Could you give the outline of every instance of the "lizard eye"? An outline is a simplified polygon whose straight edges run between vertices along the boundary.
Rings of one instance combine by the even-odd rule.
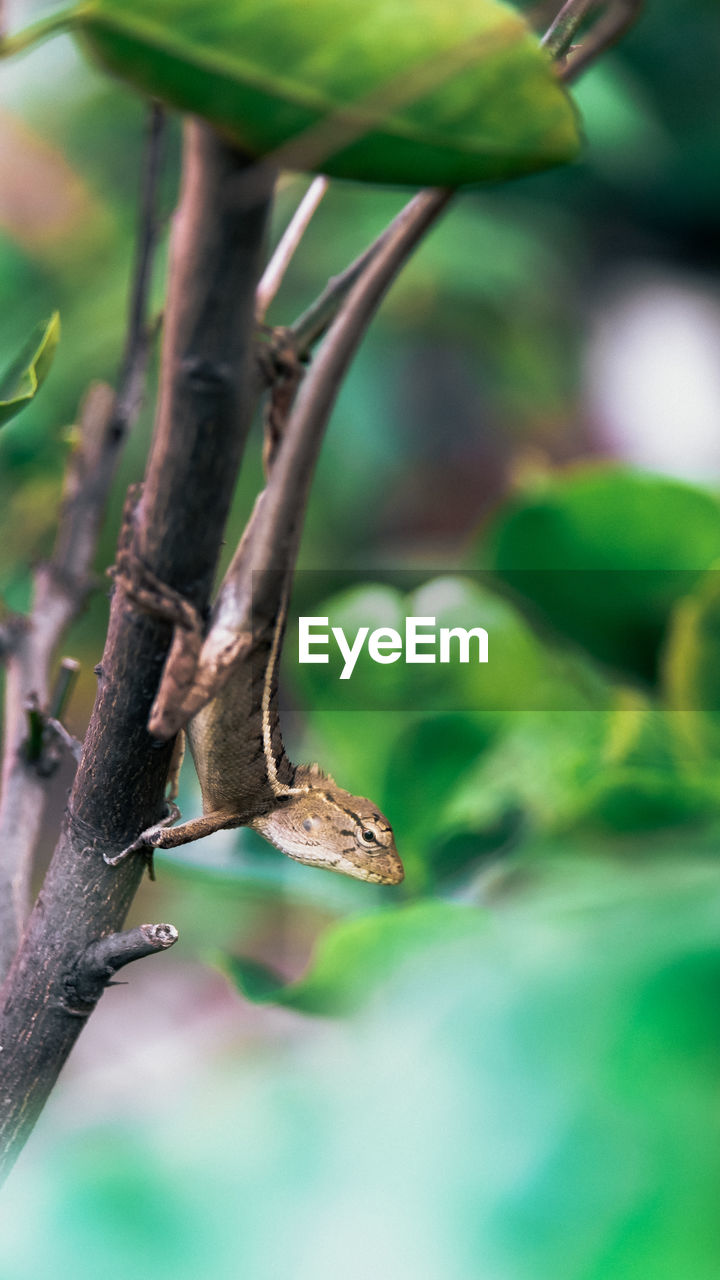
[[[360,834],[362,842],[368,844],[375,844],[377,839],[375,832],[370,829],[363,829]]]

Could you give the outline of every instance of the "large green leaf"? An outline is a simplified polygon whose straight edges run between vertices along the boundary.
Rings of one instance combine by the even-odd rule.
[[[33,399],[48,373],[53,360],[60,334],[60,320],[58,312],[54,312],[49,320],[39,323],[26,341],[18,354],[0,377],[0,427],[16,415]]]
[[[655,677],[661,639],[674,603],[689,591],[720,550],[720,504],[712,494],[677,481],[603,465],[580,467],[547,480],[541,486],[510,501],[486,533],[477,551],[478,559],[492,569],[561,632],[582,644],[597,658],[644,677]]]
[[[220,965],[248,999],[258,1003],[277,1003],[301,1012],[326,1015],[350,1013],[370,999],[386,979],[435,944],[477,936],[484,928],[484,916],[476,911],[449,903],[425,902],[399,909],[342,922],[322,934],[310,967],[304,978],[287,984],[275,973],[255,961],[235,956],[221,959]]]
[[[443,0],[310,0],[223,0],[154,0],[91,0],[72,11],[72,20],[92,54],[111,70],[147,94],[211,122],[256,157],[282,149],[284,167],[319,170],[337,176],[378,182],[449,185],[505,178],[569,160],[576,154],[579,139],[575,112],[538,41],[519,14],[501,0],[481,0],[449,5]]]

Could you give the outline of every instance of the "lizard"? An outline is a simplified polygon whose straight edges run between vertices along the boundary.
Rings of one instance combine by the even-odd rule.
[[[254,625],[230,674],[217,695],[189,719],[187,737],[200,784],[203,815],[172,827],[181,814],[174,803],[184,744],[179,734],[170,781],[170,796],[166,818],[144,831],[129,847],[104,859],[113,866],[130,854],[180,846],[224,829],[247,826],[257,831],[290,859],[374,883],[399,884],[405,875],[389,821],[371,800],[349,793],[316,764],[295,766],[285,752],[278,713],[278,674],[298,540],[295,526],[284,544],[282,569],[264,573],[257,596]],[[118,554],[114,583],[140,608],[172,622],[182,645],[184,633],[190,652],[197,652],[203,628],[190,603],[157,579],[131,549],[135,499],[131,496],[126,514],[127,532]],[[220,589],[209,623],[222,625],[227,599],[237,595],[239,579],[249,591],[253,555],[263,558],[263,506],[274,478],[271,466],[268,484],[257,500],[246,529]]]

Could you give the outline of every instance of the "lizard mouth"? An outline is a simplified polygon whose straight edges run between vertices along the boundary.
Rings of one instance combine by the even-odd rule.
[[[301,853],[292,853],[288,855],[298,861],[369,883],[388,885],[397,885],[404,880],[404,868],[398,856],[376,859],[376,865],[371,868],[366,865],[361,865],[341,856],[337,857],[330,856],[321,862],[316,853],[312,858],[305,859]]]
[[[400,858],[396,855],[385,859],[378,859],[378,865],[372,869],[355,865],[337,864],[333,869],[367,882],[388,885],[396,885],[402,882],[404,878],[404,869]]]
[[[393,860],[386,873],[382,875],[381,882],[385,884],[394,885],[400,884],[404,879],[405,874],[403,864],[397,855]]]

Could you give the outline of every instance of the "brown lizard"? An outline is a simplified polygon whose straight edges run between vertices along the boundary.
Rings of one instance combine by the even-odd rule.
[[[277,672],[285,625],[288,596],[297,554],[301,522],[321,441],[342,377],[382,295],[423,232],[444,208],[453,194],[446,189],[422,192],[396,219],[352,287],[296,397],[285,376],[278,416],[286,418],[285,429],[269,441],[272,462],[268,483],[255,506],[246,533],[221,588],[205,639],[200,621],[181,620],[189,602],[179,600],[165,615],[175,624],[171,671],[166,668],[151,715],[150,728],[162,737],[171,737],[186,720],[203,797],[203,816],[170,830],[176,810],[110,861],[117,861],[128,853],[182,844],[225,827],[252,826],[293,859],[378,883],[398,884],[404,875],[390,824],[370,800],[345,791],[316,766],[292,766],[283,748],[277,713]],[[127,571],[119,564],[118,584],[143,607],[152,607],[153,595],[165,606],[161,582],[144,583],[136,538],[130,538]],[[261,603],[252,623],[250,605]],[[203,651],[209,646],[212,660],[203,662]]]
[[[180,846],[226,828],[250,826],[294,860],[375,883],[398,884],[404,875],[390,824],[373,802],[344,790],[316,764],[295,767],[288,758],[283,745],[278,714],[278,673],[298,539],[298,506],[282,501],[282,508],[292,516],[283,545],[283,570],[260,572],[252,632],[238,639],[239,658],[221,689],[188,723],[187,736],[201,788],[204,815],[172,828],[180,813],[171,801],[167,818],[143,832],[126,850],[105,860],[114,865],[130,853]],[[133,498],[126,514],[127,535],[122,543],[115,573],[116,584],[138,606],[175,624],[175,644],[193,664],[202,640],[202,626],[191,605],[149,573],[132,549]],[[222,631],[228,603],[234,616],[237,594],[252,592],[252,560],[265,561],[266,520],[262,510],[271,488],[289,484],[273,464],[267,486],[256,503],[244,535],[219,592],[209,626]],[[183,748],[181,734],[169,794],[174,801]]]

